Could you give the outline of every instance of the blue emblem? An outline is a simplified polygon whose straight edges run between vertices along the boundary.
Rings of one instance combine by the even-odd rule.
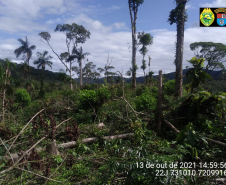
[[[217,24],[220,26],[225,26],[226,22],[226,14],[217,14]]]

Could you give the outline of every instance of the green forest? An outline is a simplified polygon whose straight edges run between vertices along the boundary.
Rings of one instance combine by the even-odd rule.
[[[159,75],[154,75],[149,64],[144,59],[148,51],[147,47],[153,43],[153,36],[149,33],[140,32],[136,33],[136,20],[138,8],[142,5],[143,0],[128,0],[132,28],[132,43],[131,68],[124,71],[114,71],[109,55],[104,66],[96,66],[94,62],[88,61],[89,52],[84,52],[82,46],[91,36],[90,31],[85,29],[82,25],[72,24],[58,24],[54,31],[65,34],[67,50],[58,55],[51,43],[51,34],[43,31],[39,33],[42,42],[49,47],[49,51],[37,52],[37,60],[32,59],[37,48],[28,37],[17,39],[21,46],[13,51],[17,59],[22,58],[23,63],[19,64],[14,63],[8,58],[0,59],[0,105],[1,109],[0,118],[0,184],[40,184],[47,185],[58,184],[67,185],[82,184],[101,185],[170,185],[205,185],[226,183],[226,79],[225,68],[226,44],[210,42],[195,42],[190,44],[190,49],[195,53],[188,61],[189,65],[186,69],[182,69],[183,53],[184,25],[188,17],[185,8],[186,0],[177,0],[175,9],[170,12],[168,20],[169,24],[176,24],[177,28],[175,61],[173,61],[176,71],[167,75],[159,69]],[[57,57],[65,68],[56,73],[49,70],[54,66],[53,57],[50,53]],[[142,65],[137,66],[136,56],[138,52],[143,56]],[[139,67],[143,70],[143,76],[138,78],[136,72]],[[148,64],[150,72],[145,72]],[[31,63],[37,66],[32,68]]]

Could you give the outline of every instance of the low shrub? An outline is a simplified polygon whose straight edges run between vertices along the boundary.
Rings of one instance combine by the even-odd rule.
[[[136,105],[136,109],[139,111],[147,111],[155,109],[156,103],[157,105],[157,100],[152,94],[150,91],[151,90],[146,89],[144,93],[143,93],[139,96],[137,98],[135,102]],[[153,88],[152,88],[152,89],[156,90]]]
[[[26,106],[30,104],[31,102],[31,98],[29,94],[26,89],[18,89],[15,94],[15,103],[18,103],[22,106]]]

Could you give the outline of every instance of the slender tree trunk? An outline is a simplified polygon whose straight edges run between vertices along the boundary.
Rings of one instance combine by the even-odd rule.
[[[146,81],[145,74],[145,70],[144,72],[144,85],[146,85]]]
[[[132,7],[130,5],[130,1],[128,1],[129,3],[129,7],[131,23],[132,35],[132,88],[135,89],[136,87],[136,51],[137,47],[136,49],[137,44],[136,35],[136,26],[137,14],[138,8],[135,8],[134,13],[134,15],[132,15]]]
[[[177,24],[177,36],[176,53],[176,59],[175,64],[176,64],[175,89],[175,95],[178,96],[182,96],[183,94],[183,64],[182,66],[183,60],[183,54],[184,36],[184,29],[185,15],[184,17],[185,11],[185,6],[187,1],[185,0],[179,0],[179,4],[183,4],[183,8],[181,12],[181,14],[178,19],[179,19],[178,23]]]
[[[42,98],[44,94],[43,89],[44,82],[43,81],[43,70],[42,68],[41,81],[40,94],[40,95]]]
[[[82,61],[81,59],[79,63],[80,65],[80,87],[84,86],[83,85],[82,78],[83,77],[82,72]]]
[[[132,47],[132,88],[135,89],[136,87],[136,38],[135,38],[136,36],[133,32],[132,37],[133,42]]]
[[[159,87],[158,91],[159,89],[158,96],[158,122],[157,129],[158,133],[160,133],[161,135],[162,131],[162,70],[159,70]]]
[[[5,121],[5,101],[6,97],[5,99],[7,89],[7,85],[9,85],[10,81],[6,79],[10,77],[11,73],[8,67],[7,66],[5,73],[5,78],[6,78],[4,83],[3,92],[3,110],[2,108],[3,112],[2,114],[3,124]]]
[[[72,61],[70,61],[70,83],[71,90],[73,90],[72,77],[72,73],[71,75],[72,69],[71,68],[72,68],[71,64],[72,66]]]
[[[4,124],[5,120],[5,95],[6,91],[4,86],[3,88],[3,102],[2,100],[3,104],[2,112],[3,110],[2,115],[2,120]]]
[[[29,54],[27,54],[27,61],[28,67],[29,79],[31,83],[31,79],[30,68],[29,61],[30,57],[29,59]]]

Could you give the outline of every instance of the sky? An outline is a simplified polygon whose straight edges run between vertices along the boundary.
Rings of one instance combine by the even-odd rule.
[[[51,36],[50,44],[53,48],[55,52],[59,54],[67,51],[65,40],[65,34],[61,32],[53,32],[57,24],[70,24],[75,23],[84,27],[91,32],[90,38],[83,44],[79,44],[78,47],[82,46],[84,52],[91,53],[86,58],[97,66],[103,68],[107,62],[108,54],[111,61],[111,65],[115,67],[112,72],[121,71],[125,74],[131,66],[131,61],[132,57],[131,46],[132,39],[131,32],[131,24],[128,4],[128,0],[0,0],[0,59],[10,58],[12,62],[20,63],[23,62],[22,57],[16,58],[14,50],[21,46],[18,40],[20,38],[24,40],[27,35],[30,45],[35,45],[36,47],[30,60],[30,66],[36,66],[32,63],[37,59],[36,53],[46,51],[54,58],[52,60],[53,64],[52,69],[48,67],[45,69],[57,72],[61,69],[66,69],[60,61],[50,48],[50,47],[41,41],[40,32],[49,32]],[[176,24],[171,25],[167,22],[170,11],[176,7],[175,0],[144,0],[144,3],[138,8],[137,25],[137,32],[141,32],[150,33],[153,37],[153,44],[148,47],[148,52],[144,60],[148,61],[148,56],[151,56],[151,64],[150,68],[156,75],[160,69],[164,74],[175,71],[174,61],[175,57]],[[226,27],[221,28],[199,27],[199,7],[226,7],[226,0],[189,0],[186,6],[188,17],[188,21],[185,26],[184,41],[183,68],[190,65],[187,61],[194,57],[194,52],[190,50],[190,44],[194,42],[213,42],[226,44]],[[142,76],[143,72],[140,67],[142,64],[142,56],[137,50],[137,65],[139,68],[137,72],[137,76]],[[146,72],[150,71],[147,65]],[[73,65],[78,66],[77,61]]]

